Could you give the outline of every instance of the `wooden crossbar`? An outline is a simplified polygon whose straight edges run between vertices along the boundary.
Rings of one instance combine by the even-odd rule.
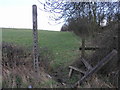
[[[99,49],[99,47],[85,47],[85,50],[95,50]],[[82,47],[80,47],[79,50],[82,50]]]

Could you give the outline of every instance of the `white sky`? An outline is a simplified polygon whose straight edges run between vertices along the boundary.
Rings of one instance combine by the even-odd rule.
[[[40,5],[38,1],[36,0],[0,0],[0,27],[15,28],[28,28],[32,29],[32,5],[35,4],[36,4],[39,9]],[[59,31],[62,25],[63,24],[57,25],[51,25],[47,22],[50,22],[49,18],[47,17],[49,17],[49,13],[44,12],[38,9],[38,29],[51,30]]]

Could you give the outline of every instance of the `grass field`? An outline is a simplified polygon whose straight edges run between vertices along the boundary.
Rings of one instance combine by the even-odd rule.
[[[47,31],[39,30],[38,33],[39,43],[39,47],[42,47],[47,48],[53,53],[54,57],[53,64],[52,62],[52,67],[56,68],[62,65],[63,66],[65,66],[71,63],[71,61],[75,60],[75,59],[78,55],[79,54],[78,49],[81,43],[80,44],[80,39],[73,34],[69,32],[65,32],[51,31]],[[33,39],[32,34],[32,30],[22,29],[11,29],[3,28],[2,31],[2,40],[5,42],[15,43],[15,44],[26,47],[30,49],[32,52],[32,45],[33,45],[32,41]]]

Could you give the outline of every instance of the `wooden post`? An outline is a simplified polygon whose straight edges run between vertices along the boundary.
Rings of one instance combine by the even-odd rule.
[[[0,90],[2,89],[2,27],[0,30]]]
[[[83,36],[82,41],[82,46],[81,57],[84,58],[85,54],[85,38]]]
[[[38,62],[38,37],[37,24],[37,7],[38,6],[34,5],[32,7],[33,21],[33,53],[34,65],[34,69],[37,74],[38,72],[38,67],[39,69]]]
[[[70,79],[73,69],[70,68],[69,75],[68,75]]]
[[[114,49],[117,49],[118,48],[117,44],[118,45],[117,41],[118,43],[118,38],[119,37],[115,36],[113,38],[113,43]]]

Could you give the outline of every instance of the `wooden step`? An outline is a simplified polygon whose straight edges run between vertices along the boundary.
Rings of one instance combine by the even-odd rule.
[[[73,70],[77,71],[84,74],[87,72],[85,71],[84,71],[75,67],[71,66],[68,67],[70,68],[69,75],[69,79],[71,77]]]

